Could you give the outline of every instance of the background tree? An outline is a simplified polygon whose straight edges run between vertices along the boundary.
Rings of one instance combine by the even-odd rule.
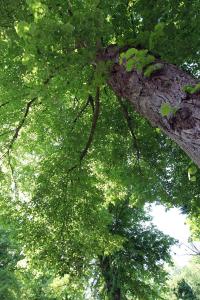
[[[103,294],[104,292],[108,299],[161,299],[161,294],[166,288],[166,284],[167,274],[165,270],[165,264],[170,262],[170,247],[175,241],[169,237],[165,236],[150,223],[150,218],[146,215],[145,215],[143,210],[130,207],[127,201],[126,202],[118,203],[110,206],[109,210],[111,211],[113,221],[110,227],[112,234],[121,236],[125,239],[121,249],[109,255],[98,255],[99,266],[104,285]]]

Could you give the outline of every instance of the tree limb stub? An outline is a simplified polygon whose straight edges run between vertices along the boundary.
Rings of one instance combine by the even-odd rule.
[[[200,168],[200,93],[189,94],[184,91],[184,87],[189,85],[194,86],[197,84],[197,80],[189,74],[176,66],[156,59],[155,63],[162,63],[162,68],[147,78],[143,74],[134,68],[130,71],[127,71],[124,65],[119,63],[119,56],[120,50],[117,51],[115,46],[108,51],[112,52],[105,59],[111,58],[114,62],[108,81],[109,86],[112,88],[116,95],[128,100],[133,106],[136,111],[149,120],[152,125],[161,128],[167,135],[169,137],[176,142]],[[161,112],[161,108],[164,103],[175,109],[176,113],[172,113],[167,116],[163,116]]]

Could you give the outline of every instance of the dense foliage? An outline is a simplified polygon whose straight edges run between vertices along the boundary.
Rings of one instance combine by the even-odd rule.
[[[157,201],[168,206],[178,206],[189,215],[197,236],[199,236],[199,225],[196,221],[199,217],[200,203],[199,170],[195,171],[195,180],[188,180],[188,169],[194,165],[177,146],[162,134],[158,128],[152,128],[149,123],[136,114],[129,104],[115,96],[106,83],[109,76],[110,64],[101,60],[101,50],[115,44],[121,47],[131,46],[150,50],[154,55],[184,68],[198,78],[200,65],[199,50],[200,4],[198,0],[165,0],[113,1],[95,0],[91,1],[39,0],[1,1],[0,24],[0,143],[1,160],[0,175],[1,184],[0,197],[1,223],[12,229],[20,244],[23,254],[28,258],[36,272],[29,273],[32,282],[48,282],[56,278],[70,283],[68,290],[48,298],[41,293],[38,299],[85,299],[85,291],[92,294],[96,287],[96,299],[104,299],[105,294],[112,299],[114,286],[120,290],[122,299],[157,299],[159,292],[158,286],[164,287],[165,275],[162,270],[162,262],[169,262],[169,248],[174,242],[152,226],[145,228],[145,223],[148,219],[142,208],[145,203]],[[111,277],[116,282],[108,287],[106,275],[99,266],[104,260],[109,261]],[[87,285],[93,278],[95,281],[94,288]],[[124,207],[123,218],[116,212]],[[120,283],[116,283],[118,276],[121,276]],[[40,291],[45,290],[44,285]]]

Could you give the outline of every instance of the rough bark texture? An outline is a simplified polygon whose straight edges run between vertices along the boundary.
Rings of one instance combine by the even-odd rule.
[[[160,128],[183,149],[196,164],[200,167],[200,93],[192,94],[188,94],[183,91],[184,85],[197,85],[197,80],[190,75],[174,65],[162,62],[163,66],[162,69],[151,75],[150,78],[145,78],[143,74],[134,69],[130,72],[127,72],[124,66],[118,63],[119,51],[113,47],[107,57],[115,60],[108,82],[111,87],[117,95],[131,102],[135,110],[150,121],[152,125]],[[172,113],[166,117],[162,116],[161,112],[161,108],[164,103],[168,103],[172,107],[177,109],[176,113]]]

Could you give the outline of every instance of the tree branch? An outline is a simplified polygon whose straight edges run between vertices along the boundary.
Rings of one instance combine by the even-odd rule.
[[[88,140],[85,147],[81,153],[80,158],[80,163],[83,160],[87,153],[91,145],[93,140],[96,127],[98,118],[99,117],[100,105],[99,97],[100,91],[99,87],[97,87],[95,98],[95,104],[93,116],[92,124],[90,132],[88,139]]]
[[[19,124],[15,130],[15,132],[10,143],[8,150],[8,152],[11,150],[14,144],[14,143],[18,136],[25,122],[29,112],[32,105],[37,99],[37,97],[35,97],[27,103],[24,115],[20,122],[19,123]]]
[[[6,105],[9,104],[9,101],[6,102],[1,104],[0,107],[1,108]]]
[[[10,151],[11,151],[14,144],[14,143],[18,137],[19,134],[24,124],[29,113],[30,109],[33,104],[38,98],[37,96],[33,98],[26,104],[25,112],[23,116],[23,117],[14,131],[15,131],[13,136],[8,146],[8,148],[6,152],[2,155],[0,159],[2,159],[7,153],[9,156]],[[52,74],[47,78],[43,81],[44,86],[45,85],[47,85],[54,76],[54,74]],[[5,105],[9,102],[6,102],[2,105]],[[56,70],[58,69],[57,67]]]
[[[128,110],[126,106],[124,104],[121,98],[119,97],[117,97],[118,100],[120,104],[124,118],[126,119],[127,125],[128,127],[133,140],[133,142],[136,152],[137,160],[139,164],[140,158],[140,152],[137,139],[135,134],[134,131],[134,130],[131,118],[128,112]]]
[[[90,102],[89,97],[91,96],[88,96],[88,98],[86,102],[81,109],[73,121],[74,125],[77,121],[81,116],[89,104]]]
[[[89,149],[93,141],[95,131],[99,115],[100,107],[100,101],[99,99],[100,95],[100,91],[99,87],[97,87],[96,92],[94,104],[94,108],[93,117],[92,123],[89,136],[86,144],[84,149],[82,150],[80,156],[80,160],[79,162],[80,164],[85,157],[86,156]],[[68,170],[68,174],[69,173],[74,170],[74,169],[78,167],[79,164],[76,164]],[[89,101],[91,101],[91,95],[89,95],[88,100]]]
[[[37,99],[37,97],[35,97],[27,103],[24,115],[23,116],[23,117],[14,131],[14,134],[8,146],[7,151],[1,156],[1,160],[7,153],[9,155],[11,150],[12,150],[14,144],[24,124],[29,113],[30,109],[32,105]]]
[[[186,255],[190,255],[195,256],[195,255],[200,256],[200,248],[198,248],[193,242],[188,245],[184,243],[181,243],[181,245],[185,247],[187,251],[188,250],[192,252],[191,253],[187,253]]]

